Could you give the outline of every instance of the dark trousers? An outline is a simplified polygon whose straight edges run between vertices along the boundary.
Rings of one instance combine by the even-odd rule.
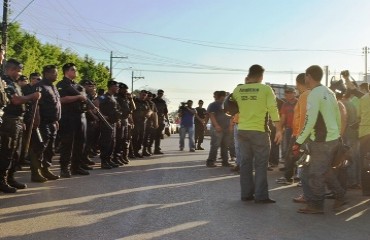
[[[5,178],[7,170],[14,173],[16,164],[15,159],[15,154],[17,150],[23,130],[23,119],[20,117],[13,117],[5,115],[3,117],[3,122],[0,128],[1,141],[0,158],[0,176]]]
[[[39,128],[40,137],[35,129],[33,130],[31,138],[30,148],[30,152],[31,162],[40,162],[42,167],[50,167],[52,164],[52,158],[54,155],[54,145],[57,133],[57,123],[56,122],[52,123],[40,123]]]
[[[93,150],[96,147],[97,143],[100,133],[100,129],[99,122],[97,121],[87,121],[86,136],[85,149],[84,149],[82,161],[83,161],[87,160],[89,155]]]
[[[116,142],[115,133],[116,124],[113,124],[113,130],[104,124],[101,124],[101,132],[99,146],[100,144],[100,156],[101,160],[105,161],[106,160],[110,160],[111,157],[115,146],[115,140]]]
[[[151,125],[153,124],[146,124],[145,129],[143,143],[143,147],[147,147],[148,148],[152,147],[152,145],[156,136],[156,129]]]
[[[134,126],[132,135],[132,139],[133,149],[135,153],[138,153],[140,150],[143,144],[143,142],[145,131],[145,121],[138,121],[134,123]]]
[[[270,126],[271,131],[270,135],[271,149],[269,159],[269,163],[271,164],[278,165],[279,163],[280,145],[281,144],[276,144],[274,140],[275,138],[276,133],[276,129],[273,125],[272,127]]]
[[[62,117],[60,121],[60,132],[59,130],[60,138],[60,160],[61,168],[68,168],[68,165],[71,164],[71,169],[77,169],[81,166],[82,162],[82,158],[85,146],[86,132],[86,119],[85,114],[71,114],[65,113]]]
[[[159,150],[160,149],[160,145],[162,136],[162,133],[165,127],[165,125],[162,120],[159,124],[159,126],[156,130],[155,128],[155,141],[154,139],[155,150]]]
[[[203,143],[205,130],[205,126],[202,124],[198,124],[200,123],[196,124],[195,125],[195,144],[201,145]]]
[[[295,170],[295,164],[297,160],[292,154],[292,148],[295,143],[296,139],[295,137],[292,137],[290,140],[286,154],[285,161],[285,177],[288,181],[289,180],[293,177]]]

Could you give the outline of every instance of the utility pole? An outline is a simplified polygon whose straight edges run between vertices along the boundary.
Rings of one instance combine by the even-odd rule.
[[[132,71],[132,75],[131,88],[131,92],[135,91],[134,90],[133,87],[134,79],[144,79],[144,77],[135,77],[134,75],[134,71]]]
[[[329,74],[329,70],[328,66],[324,66],[325,78],[325,82],[326,86],[329,86],[328,80]]]
[[[110,79],[112,79],[113,73],[113,58],[127,59],[129,57],[114,57],[113,55],[113,51],[111,51],[110,54],[110,70],[109,68],[110,72]]]
[[[2,49],[5,51],[4,58],[6,58],[7,42],[7,35],[8,17],[8,8],[9,4],[8,0],[4,0],[3,3],[3,13],[2,30]],[[5,61],[4,62],[5,64]]]
[[[363,51],[365,58],[365,66],[364,77],[364,81],[367,82],[368,82],[367,71],[368,73],[367,68],[367,54],[369,53],[369,49],[366,45],[363,49]]]

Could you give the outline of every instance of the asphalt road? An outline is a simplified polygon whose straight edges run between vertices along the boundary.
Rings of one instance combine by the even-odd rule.
[[[0,238],[6,240],[25,239],[29,240],[80,239],[190,239],[208,239],[212,240],[223,239],[307,239],[366,240],[370,239],[370,198],[361,196],[359,189],[348,192],[350,203],[340,212],[336,213],[331,210],[333,200],[326,200],[326,213],[322,215],[303,215],[295,212],[301,205],[293,203],[291,199],[300,193],[301,189],[294,185],[289,186],[277,185],[274,180],[282,175],[278,170],[269,173],[269,185],[271,197],[277,200],[276,204],[263,205],[241,202],[239,191],[239,178],[224,167],[206,168],[205,163],[209,147],[209,139],[205,143],[206,150],[193,153],[186,151],[178,152],[178,136],[173,136],[162,141],[165,155],[131,161],[129,166],[108,170],[94,169],[90,176],[76,177],[39,184],[29,182],[29,172],[17,172],[17,177],[28,184],[28,189],[19,191],[15,194],[7,195],[0,193]]]

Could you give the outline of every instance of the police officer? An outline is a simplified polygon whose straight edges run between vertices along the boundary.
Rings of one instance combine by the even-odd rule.
[[[22,91],[25,96],[31,94],[35,92],[34,85],[40,81],[41,80],[41,76],[40,73],[35,72],[30,74],[29,83],[26,85],[22,87]],[[28,101],[30,102],[26,103],[26,112],[24,116],[24,121],[26,124],[29,123],[30,119],[31,115],[30,117],[32,106],[32,101]],[[21,153],[19,157],[19,162],[21,165],[26,164],[30,164],[29,159],[29,155],[27,156],[24,155],[27,154],[23,151],[21,151]],[[23,137],[23,139],[22,144],[26,144],[26,139],[27,138]],[[24,134],[27,132],[23,132],[25,133],[22,135],[25,136]]]
[[[203,104],[204,104],[203,100],[199,100],[198,103],[198,107],[196,108],[197,114],[194,121],[195,125],[195,144],[197,145],[196,149],[199,150],[204,150],[204,148],[200,145],[203,143],[205,130],[205,125],[206,125],[205,121],[207,116],[207,112],[205,108],[203,108]]]
[[[132,95],[128,93],[128,86],[123,83],[119,83],[119,91],[117,95],[117,101],[119,105],[122,114],[121,121],[121,136],[117,135],[117,140],[116,138],[117,143],[115,149],[115,157],[125,164],[129,163],[128,154],[129,156],[130,139],[129,130],[130,120],[132,112],[135,108],[135,104],[133,100]]]
[[[85,170],[92,169],[89,165],[95,165],[94,161],[90,159],[89,155],[92,154],[94,148],[96,147],[100,132],[99,127],[99,119],[93,106],[88,106],[86,114],[87,127],[86,128],[86,138],[85,147],[82,160],[84,164],[82,166]],[[98,101],[96,91],[96,86],[94,81],[85,79],[80,81],[80,85],[82,85],[86,91],[87,97],[91,102],[93,102],[95,106],[98,106]]]
[[[158,119],[158,127],[155,132],[154,145],[154,154],[164,154],[161,150],[160,146],[162,131],[164,130],[165,126],[165,119],[168,123],[169,122],[168,115],[168,111],[166,102],[163,98],[164,92],[161,88],[157,92],[157,97],[152,100],[155,104],[157,109]]]
[[[145,123],[146,119],[150,116],[151,112],[150,111],[150,106],[149,106],[147,101],[146,100],[147,95],[147,91],[143,90],[140,93],[139,97],[134,100],[136,108],[136,109],[137,110],[133,111],[133,116],[134,126],[132,139],[134,155],[139,158],[140,158],[144,157],[139,152],[143,144],[143,142],[145,131]]]
[[[17,189],[23,189],[27,187],[25,184],[17,182],[14,178],[15,168],[14,154],[18,148],[18,146],[23,129],[23,117],[25,110],[25,104],[29,101],[35,101],[40,98],[41,94],[37,92],[27,96],[23,96],[21,89],[16,82],[22,72],[23,66],[21,63],[13,59],[9,59],[5,66],[5,74],[1,79],[6,82],[6,86],[5,90],[10,103],[4,108],[3,122],[0,128],[1,141],[0,158],[0,191],[7,193],[13,193],[17,191]],[[0,56],[0,59],[2,63],[3,56]]]
[[[62,68],[64,76],[62,80],[56,84],[61,98],[62,110],[59,133],[60,135],[60,155],[61,177],[66,178],[70,178],[71,174],[76,175],[89,175],[89,172],[82,168],[82,154],[84,150],[84,146],[86,134],[86,118],[85,113],[87,109],[86,102],[86,95],[83,87],[75,83],[74,79],[77,77],[77,69],[75,63],[67,63]],[[70,169],[69,164],[71,164]]]
[[[110,80],[107,84],[108,90],[105,94],[100,97],[100,102],[99,107],[101,112],[106,118],[109,123],[110,123],[111,127],[101,123],[100,149],[101,151],[100,155],[101,161],[101,169],[109,169],[120,166],[119,165],[111,161],[112,154],[115,147],[115,130],[120,123],[121,115],[122,115],[119,109],[119,106],[114,96],[118,93],[119,87],[117,81]]]
[[[147,93],[146,101],[150,108],[150,114],[147,119],[145,125],[145,131],[143,143],[143,156],[151,156],[152,154],[152,149],[151,149],[154,139],[154,135],[156,134],[156,130],[158,127],[158,120],[157,109],[155,104],[152,100],[154,95],[150,92]]]
[[[48,65],[43,67],[43,80],[33,85],[34,92],[40,91],[42,95],[40,99],[31,137],[30,149],[31,169],[31,181],[36,182],[44,182],[48,180],[54,180],[59,179],[59,176],[53,174],[49,169],[52,164],[52,158],[54,154],[53,149],[59,125],[58,121],[61,119],[61,108],[60,97],[57,89],[53,84],[58,78],[58,73],[56,65]]]

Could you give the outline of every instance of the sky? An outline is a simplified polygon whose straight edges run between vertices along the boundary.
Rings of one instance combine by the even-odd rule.
[[[206,107],[212,100],[213,92],[217,90],[232,91],[238,84],[243,82],[250,66],[254,64],[261,64],[266,70],[264,83],[294,84],[295,76],[311,65],[329,66],[329,78],[335,75],[338,79],[341,70],[348,69],[356,80],[362,80],[365,69],[365,60],[362,48],[370,45],[370,0],[313,0],[309,1],[297,0],[185,0],[77,0],[25,0],[19,1],[11,0],[11,10],[10,21],[18,21],[25,30],[34,34],[42,41],[59,45],[64,49],[68,48],[82,56],[87,54],[98,62],[103,62],[109,67],[110,54],[113,50],[113,78],[131,87],[131,75],[145,78],[134,81],[134,89],[164,89],[171,110],[176,110],[180,102],[190,99],[196,102],[200,99],[204,100]]]

